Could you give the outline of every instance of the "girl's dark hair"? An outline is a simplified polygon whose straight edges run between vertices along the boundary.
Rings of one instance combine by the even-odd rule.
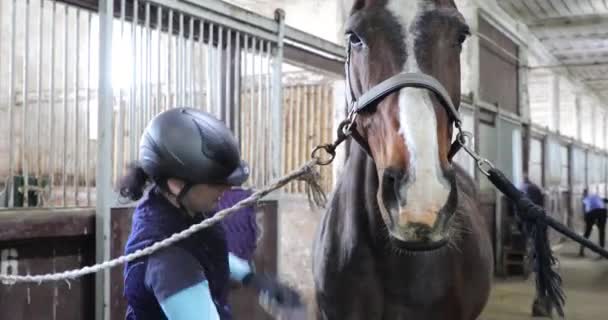
[[[118,185],[120,194],[122,197],[127,198],[133,201],[139,200],[143,195],[145,189],[148,184],[151,180],[149,176],[144,172],[143,168],[136,163],[132,163],[127,167],[127,172],[120,180]]]

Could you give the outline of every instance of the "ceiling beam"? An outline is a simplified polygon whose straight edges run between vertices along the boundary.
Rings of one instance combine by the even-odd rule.
[[[527,68],[529,69],[548,69],[579,68],[600,67],[608,67],[608,61],[603,61],[605,62],[599,62],[577,63],[569,63],[550,65],[545,65],[531,66]]]
[[[608,18],[608,12],[605,13],[570,16],[550,17],[552,18],[537,19],[527,24],[529,28],[534,31],[559,27],[591,27],[595,25],[601,24],[606,22]]]

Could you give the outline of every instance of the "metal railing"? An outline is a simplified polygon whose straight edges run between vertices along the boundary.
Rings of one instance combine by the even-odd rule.
[[[52,0],[2,1],[0,19],[10,19],[9,28],[0,28],[0,35],[11,41],[0,41],[0,48],[9,54],[7,68],[0,67],[0,78],[10,80],[0,82],[0,111],[1,118],[0,163],[0,207],[55,207],[92,206],[96,202],[98,163],[110,161],[110,174],[113,183],[122,175],[127,164],[137,159],[139,139],[147,122],[159,112],[175,106],[194,106],[213,113],[228,124],[242,143],[243,156],[252,166],[253,175],[249,182],[252,187],[261,186],[281,173],[281,87],[282,43],[281,22],[266,19],[257,26],[240,18],[231,17],[229,8],[207,8],[194,1],[152,0],[123,0],[113,8],[111,26],[101,24],[96,1],[71,1],[67,3]],[[99,127],[99,114],[109,108],[112,125],[110,133]],[[111,136],[111,159],[98,151],[102,136]],[[100,70],[100,65],[111,66],[110,88],[104,91],[101,85],[108,69]],[[105,54],[100,42],[104,35],[111,40],[111,52]],[[111,104],[104,105],[100,95],[110,95]]]

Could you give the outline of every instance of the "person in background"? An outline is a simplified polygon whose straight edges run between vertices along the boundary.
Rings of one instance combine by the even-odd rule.
[[[583,192],[583,207],[585,226],[584,237],[588,239],[590,236],[594,225],[598,228],[599,238],[599,244],[603,249],[605,246],[605,230],[607,215],[606,203],[608,199],[600,197],[600,196],[594,193],[590,193],[586,187]],[[580,246],[579,256],[584,257],[584,247]]]
[[[537,185],[530,181],[529,177],[527,173],[524,174],[524,181],[521,190],[536,206],[544,207],[544,193],[542,189]],[[532,306],[532,317],[552,317],[552,304],[550,300],[544,295],[536,291],[534,300]],[[527,238],[530,235],[524,230]],[[532,238],[527,240],[532,241]],[[534,266],[535,271],[537,266]],[[544,231],[546,232],[546,227]],[[534,261],[536,260],[532,259]]]
[[[231,132],[223,123],[207,113],[192,108],[175,108],[161,113],[150,121],[142,136],[139,149],[139,162],[131,167],[120,183],[120,194],[134,201],[141,199],[133,213],[132,228],[124,253],[129,254],[153,244],[204,220],[212,215],[222,194],[231,187],[243,184],[249,177],[248,165],[241,158],[237,143]],[[255,273],[247,262],[228,250],[225,227],[218,223],[151,255],[127,263],[124,270],[124,294],[128,303],[126,320],[228,320],[233,318],[227,299],[231,279],[255,290],[266,310],[272,311],[274,315],[285,314],[302,307],[299,294],[272,277]]]

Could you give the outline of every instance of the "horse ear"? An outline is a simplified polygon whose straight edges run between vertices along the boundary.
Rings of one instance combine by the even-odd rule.
[[[360,10],[365,7],[368,7],[378,5],[385,5],[388,0],[342,0],[341,7],[341,11],[343,15],[347,14],[349,15],[356,11]]]

